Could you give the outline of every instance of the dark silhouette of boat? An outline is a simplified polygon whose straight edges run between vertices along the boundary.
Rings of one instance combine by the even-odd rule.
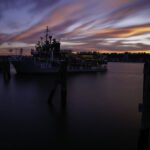
[[[96,59],[93,55],[92,58],[88,58],[88,59],[79,54],[75,54],[67,51],[65,53],[65,50],[63,51],[60,50],[60,42],[54,38],[53,39],[52,35],[49,35],[49,31],[47,26],[45,37],[45,40],[42,36],[40,40],[41,41],[38,41],[35,47],[35,51],[34,49],[31,49],[31,56],[19,56],[19,59],[15,61],[12,61],[12,63],[15,68],[17,73],[56,73],[59,71],[62,60],[67,62],[67,72],[105,72],[107,69],[107,63],[105,59],[102,58],[104,57],[96,57]]]

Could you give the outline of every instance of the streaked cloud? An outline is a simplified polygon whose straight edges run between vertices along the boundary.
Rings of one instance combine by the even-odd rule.
[[[0,5],[0,48],[7,47],[14,47],[18,45],[24,47],[29,47],[33,46],[36,41],[42,36],[46,26],[48,25],[53,35],[62,41],[62,48],[65,48],[77,50],[106,50],[133,51],[137,50],[141,51],[150,50],[150,46],[149,42],[150,38],[150,21],[149,17],[150,9],[149,10],[150,0],[88,0],[90,1],[82,0],[42,0],[44,1],[36,0],[1,0]]]

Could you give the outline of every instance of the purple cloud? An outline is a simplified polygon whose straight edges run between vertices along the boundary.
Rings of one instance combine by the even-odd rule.
[[[91,1],[83,0],[42,0],[1,0],[0,5],[0,44],[12,42],[19,43],[26,43],[27,46],[32,44],[36,42],[41,35],[42,37],[44,29],[48,24],[53,34],[63,42],[62,46],[66,48],[79,49],[95,49],[103,49],[128,50],[149,50],[150,46],[147,41],[149,34],[147,37],[137,41],[133,39],[130,43],[130,37],[143,36],[150,32],[149,6],[150,2],[149,0],[128,0],[124,1],[116,0],[89,0]]]

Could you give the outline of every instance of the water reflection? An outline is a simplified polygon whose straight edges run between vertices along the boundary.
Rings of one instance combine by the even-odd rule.
[[[142,81],[143,77],[142,74],[143,64],[128,64],[110,63],[107,74],[88,74],[70,75],[68,78],[67,88],[68,86],[67,103],[65,110],[61,109],[60,92],[60,88],[57,89],[54,95],[53,107],[48,107],[48,97],[55,81],[55,76],[23,76],[19,77],[13,75],[8,86],[4,85],[2,77],[0,77],[0,117],[1,121],[0,128],[0,137],[2,145],[8,144],[12,147],[18,149],[27,149],[29,148],[34,149],[38,148],[47,149],[57,149],[58,145],[71,149],[84,148],[102,149],[104,150],[113,148],[118,150],[137,149],[137,144],[140,121],[140,116],[137,110],[138,106],[138,103],[142,101]]]

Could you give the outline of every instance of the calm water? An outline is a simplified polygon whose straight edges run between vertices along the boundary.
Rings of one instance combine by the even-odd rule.
[[[69,149],[86,148],[92,147],[92,149],[100,149],[105,150],[109,149],[124,150],[137,150],[137,143],[141,121],[140,123],[141,114],[138,111],[138,105],[142,100],[143,69],[143,64],[123,63],[109,63],[108,68],[108,72],[104,74],[97,73],[95,74],[82,74],[70,75],[68,78],[68,95],[66,113],[62,113],[60,110],[60,89],[58,88],[54,96],[54,104],[53,108],[50,108],[47,103],[47,99],[55,81],[56,76],[17,76],[12,73],[12,77],[9,84],[6,84],[3,80],[1,73],[0,76],[0,147],[7,149],[17,148],[15,149],[35,149],[39,148],[48,149],[57,149],[58,146],[65,147],[69,147]]]

